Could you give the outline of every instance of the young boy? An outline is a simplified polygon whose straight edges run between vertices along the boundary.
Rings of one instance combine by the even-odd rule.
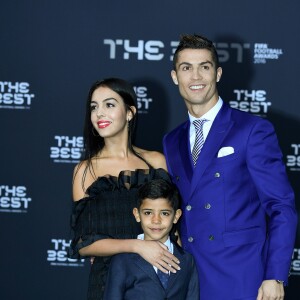
[[[192,255],[186,252],[175,243],[170,242],[170,232],[180,217],[182,212],[179,208],[180,197],[178,191],[174,185],[162,179],[157,179],[146,183],[139,189],[137,206],[133,211],[136,221],[140,222],[144,233],[138,237],[145,240],[154,240],[165,244],[168,248],[179,260],[181,269],[175,273],[165,274],[164,279],[160,280],[158,272],[162,272],[150,264],[137,254],[133,253],[126,253],[115,255],[112,259],[109,270],[104,296],[104,300],[131,300],[135,299],[150,300],[161,300],[165,299],[174,300],[199,300],[199,295],[198,276],[195,264]]]

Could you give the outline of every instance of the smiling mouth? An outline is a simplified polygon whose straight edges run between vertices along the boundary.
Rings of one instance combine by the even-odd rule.
[[[108,127],[111,123],[112,122],[106,121],[99,121],[98,123],[97,121],[98,128],[102,128],[100,129]]]
[[[152,231],[156,232],[160,232],[164,229],[160,228],[148,228]]]
[[[205,88],[205,85],[201,84],[202,85],[194,85],[190,86],[190,89],[193,90],[200,90]]]

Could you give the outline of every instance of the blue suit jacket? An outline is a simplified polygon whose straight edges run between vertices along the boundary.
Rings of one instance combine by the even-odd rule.
[[[180,265],[181,269],[175,274],[171,273],[170,276],[167,289],[164,289],[152,265],[150,264],[137,254],[131,253],[118,254],[112,258],[108,274],[104,296],[104,300],[133,300],[137,299],[146,300],[161,300],[165,299],[176,300],[199,300],[199,295],[198,276],[193,257],[178,246],[174,244],[174,254],[180,261]]]
[[[169,171],[183,198],[183,216],[181,220],[181,238],[184,249],[188,250],[195,258],[199,274],[201,300],[256,299],[258,289],[263,279],[277,279],[287,281],[294,244],[297,219],[294,201],[294,194],[288,181],[277,139],[272,124],[266,120],[231,108],[224,103],[214,121],[201,152],[195,169],[192,164],[189,136],[189,121],[182,124],[164,137],[163,145]],[[218,158],[218,151],[223,147],[234,147],[234,154]]]

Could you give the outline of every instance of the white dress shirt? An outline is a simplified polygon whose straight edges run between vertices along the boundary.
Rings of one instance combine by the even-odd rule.
[[[190,123],[190,147],[191,151],[192,151],[195,141],[195,126],[193,125],[193,121],[199,119],[204,119],[209,120],[203,124],[203,133],[204,143],[209,132],[215,118],[221,108],[223,104],[223,100],[219,97],[217,103],[206,113],[200,118],[196,118],[194,117],[188,112]]]

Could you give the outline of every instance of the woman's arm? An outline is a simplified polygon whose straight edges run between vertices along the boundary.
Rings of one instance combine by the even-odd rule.
[[[85,256],[109,256],[114,255],[120,253],[136,253],[143,257],[147,261],[162,271],[165,272],[169,271],[174,273],[178,270],[180,270],[179,261],[173,254],[169,252],[166,246],[161,243],[157,241],[147,241],[136,239],[101,239],[79,250],[80,255]]]

